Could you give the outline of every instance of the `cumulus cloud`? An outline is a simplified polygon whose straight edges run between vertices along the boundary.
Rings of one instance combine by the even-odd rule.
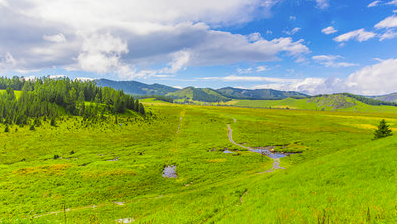
[[[221,77],[211,77],[201,78],[198,80],[231,82],[239,82],[256,83],[249,88],[252,89],[266,89],[268,88],[287,91],[296,91],[312,95],[319,94],[326,94],[347,92],[364,95],[381,95],[396,92],[397,80],[395,71],[397,71],[397,58],[391,58],[393,59],[381,60],[376,64],[364,67],[351,74],[345,78],[337,78],[333,77],[325,78],[310,77],[304,78],[280,78],[256,76],[250,76],[232,75]],[[317,58],[328,58],[333,59],[340,58],[340,56],[328,55],[324,55]]]
[[[367,6],[368,8],[378,6],[380,2],[381,4],[381,1],[376,0],[378,1],[374,1],[372,2]]]
[[[315,55],[317,56],[312,56],[312,59],[318,63],[323,65],[326,67],[331,67],[335,68],[346,67],[358,66],[358,64],[343,62],[336,62],[336,60],[343,58],[342,56],[338,55]]]
[[[292,56],[298,60],[311,51],[303,44],[303,40],[294,41],[290,38],[276,38],[272,40],[266,40],[258,33],[243,35],[214,30],[215,27],[244,23],[259,17],[271,16],[271,8],[282,0],[205,0],[198,2],[179,0],[160,1],[156,0],[138,1],[120,0],[117,5],[111,0],[104,0],[99,3],[89,0],[70,1],[54,0],[49,2],[44,0],[18,0],[8,1],[0,0],[0,13],[3,18],[0,23],[0,55],[9,52],[18,62],[17,69],[40,69],[56,67],[104,74],[116,73],[125,78],[152,76],[164,73],[175,73],[189,66],[223,65],[246,61],[259,62],[278,60],[281,55]],[[152,67],[164,67],[153,71]]]
[[[366,41],[376,36],[376,34],[372,32],[365,31],[364,29],[359,29],[341,35],[334,38],[334,41],[339,42],[346,42],[350,40],[354,39],[360,42]]]
[[[392,92],[396,92],[397,80],[396,76],[397,66],[397,58],[382,61],[377,64],[365,67],[355,72],[349,76],[347,80],[347,84],[352,88],[353,92],[368,95],[375,95],[391,93]]]
[[[325,28],[322,30],[322,33],[329,35],[328,34],[336,33],[337,31],[334,27],[330,26]]]

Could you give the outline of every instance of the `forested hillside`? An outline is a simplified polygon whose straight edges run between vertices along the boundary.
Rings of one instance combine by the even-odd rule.
[[[28,124],[30,118],[48,117],[53,118],[60,116],[62,114],[82,116],[86,118],[98,117],[99,113],[102,118],[105,113],[117,114],[124,113],[127,109],[138,112],[143,115],[145,114],[144,106],[139,101],[119,90],[115,90],[108,87],[98,87],[93,81],[85,81],[71,80],[67,78],[58,79],[42,78],[32,80],[16,77],[11,78],[2,77],[0,80],[0,122],[10,124],[14,123],[18,125]]]

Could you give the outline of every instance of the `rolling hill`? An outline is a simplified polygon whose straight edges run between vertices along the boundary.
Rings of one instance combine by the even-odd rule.
[[[202,89],[200,88],[188,87],[181,90],[167,94],[167,95],[176,99],[181,99],[189,101],[193,101],[214,102],[227,101],[230,100],[230,99],[222,95],[216,91],[212,89],[208,88],[204,88]]]
[[[125,93],[133,95],[165,95],[168,93],[177,91],[178,89],[169,86],[158,84],[151,84],[151,85],[135,81],[116,81],[105,79],[99,79],[95,80],[98,86],[105,87],[110,87],[119,90],[123,90]]]
[[[397,112],[397,107],[394,106],[378,105],[377,106],[364,103],[354,98],[344,94],[334,94],[332,95],[326,95],[318,96],[302,99],[287,98],[280,100],[240,100],[232,101],[231,105],[235,106],[244,107],[269,108],[291,109],[312,110],[335,111],[346,111],[369,112]]]
[[[269,100],[284,99],[289,97],[296,98],[303,98],[308,97],[308,95],[297,92],[291,91],[282,91],[270,89],[259,89],[251,90],[235,88],[229,87],[225,87],[227,88],[223,88],[216,90],[220,93],[227,97],[238,99],[252,99],[259,100],[257,99]]]
[[[378,100],[379,100],[391,102],[397,102],[397,93],[393,93],[385,95],[370,97]]]
[[[110,87],[116,89],[122,90],[126,93],[133,95],[164,95],[186,101],[193,101],[214,102],[227,101],[233,99],[271,100],[284,99],[289,97],[296,98],[303,98],[308,97],[308,95],[292,91],[282,91],[270,89],[261,89],[251,90],[228,87],[219,89],[203,88],[187,87],[183,89],[178,89],[164,85],[158,84],[151,84],[151,85],[135,81],[114,81],[106,79],[95,80],[98,86],[105,87]]]

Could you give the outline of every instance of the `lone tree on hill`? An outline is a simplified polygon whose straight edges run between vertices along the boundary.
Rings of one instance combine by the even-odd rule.
[[[382,119],[379,124],[377,130],[375,130],[374,135],[374,139],[377,139],[387,137],[392,135],[392,130],[391,130],[389,125],[387,125],[385,120],[383,119]]]

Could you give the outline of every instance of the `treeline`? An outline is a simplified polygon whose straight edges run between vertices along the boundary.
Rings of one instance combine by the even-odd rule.
[[[7,123],[24,124],[28,122],[28,118],[35,118],[44,116],[49,117],[57,117],[64,108],[66,114],[88,117],[96,117],[100,111],[102,117],[105,111],[115,114],[120,113],[124,113],[127,109],[135,111],[143,115],[145,114],[144,106],[136,99],[120,90],[115,90],[108,87],[98,87],[94,81],[87,81],[71,80],[67,78],[54,79],[48,78],[41,78],[32,80],[16,77],[10,78],[0,77],[0,89],[6,90],[0,93],[0,122]],[[15,90],[19,91],[17,97]],[[86,107],[86,102],[90,102]]]

